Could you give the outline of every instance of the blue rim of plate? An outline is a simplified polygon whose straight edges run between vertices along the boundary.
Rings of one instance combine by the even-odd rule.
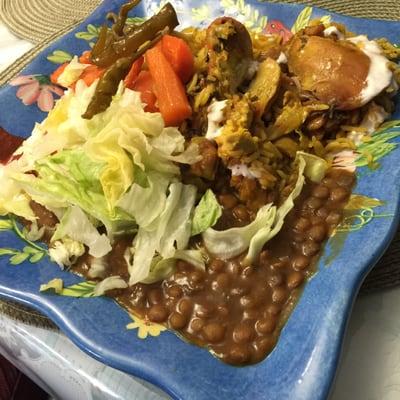
[[[374,218],[360,230],[350,233],[337,257],[328,265],[324,264],[324,253],[317,267],[318,273],[308,282],[300,299],[283,330],[276,348],[267,359],[257,365],[241,368],[228,366],[215,359],[204,349],[185,343],[170,332],[163,332],[160,336],[139,340],[135,332],[124,329],[131,319],[113,300],[103,298],[74,299],[39,293],[39,285],[56,277],[62,278],[67,285],[79,282],[79,278],[58,268],[46,258],[36,264],[26,262],[12,267],[4,257],[0,257],[0,296],[23,303],[40,311],[56,323],[76,345],[99,361],[153,383],[176,399],[250,399],[291,398],[309,400],[324,399],[328,396],[336,371],[345,329],[352,305],[361,282],[386,249],[396,230],[400,213],[400,152],[397,148],[381,160],[381,167],[372,173],[365,167],[358,169],[359,178],[354,192],[385,201],[379,208],[387,218]],[[212,8],[211,18],[221,15],[224,9],[242,11],[248,20],[253,18],[257,22],[265,14],[270,21],[277,20],[291,26],[305,6],[262,3],[250,0],[245,3],[241,0],[200,1],[192,0],[184,2],[180,0],[173,2],[177,7],[179,19],[190,19],[197,14],[197,23],[204,27],[208,22],[204,7]],[[123,1],[106,1],[82,24],[46,49],[26,67],[22,74],[49,74],[57,67],[45,58],[55,50],[69,51],[77,55],[88,49],[86,41],[75,37],[75,33],[86,31],[88,24],[100,24],[108,11],[116,11]],[[0,127],[25,137],[29,135],[35,121],[41,121],[46,115],[34,106],[26,107],[15,97],[16,87],[6,86],[0,90]],[[329,14],[333,20],[343,23],[354,32],[375,37],[385,36],[394,42],[400,35],[400,23],[347,17],[314,8],[313,17]],[[1,245],[16,246],[19,242],[12,233],[1,232]],[[155,11],[156,2],[144,0],[139,9],[145,15]],[[400,119],[399,101],[393,118]],[[399,143],[399,136],[392,142]],[[325,248],[329,251],[330,240]]]

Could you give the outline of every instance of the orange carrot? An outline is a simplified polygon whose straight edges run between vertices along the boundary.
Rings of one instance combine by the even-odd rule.
[[[96,79],[100,78],[103,74],[105,69],[99,67],[95,65],[91,65],[87,67],[86,67],[82,73],[79,79],[81,79],[85,82],[86,86],[90,86]]]
[[[135,81],[138,76],[144,62],[144,58],[143,56],[139,58],[133,63],[129,72],[125,78],[124,83],[126,88],[132,89]]]
[[[79,58],[79,62],[83,64],[92,64],[91,59],[91,51],[86,51],[82,53],[82,54]]]
[[[177,126],[187,118],[191,116],[192,111],[186,95],[184,85],[163,53],[161,45],[158,44],[146,52],[146,59],[149,71],[154,81],[154,89],[158,102],[158,106],[167,126]]]
[[[161,40],[162,46],[162,50],[167,59],[170,63],[175,71],[184,83],[187,83],[193,75],[194,71],[194,58],[190,48],[186,42],[182,39],[174,36],[169,35],[165,35]]]
[[[50,75],[50,81],[54,84],[59,85],[58,80],[58,79],[65,69],[69,64],[70,63],[65,63],[61,65]]]
[[[159,112],[157,105],[156,106],[157,99],[154,93],[154,87],[153,89],[154,83],[152,77],[149,71],[141,71],[138,76],[134,84],[132,89],[140,93],[142,102],[146,104],[145,111],[150,112]]]

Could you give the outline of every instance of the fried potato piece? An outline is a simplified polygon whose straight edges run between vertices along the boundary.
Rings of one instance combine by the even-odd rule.
[[[260,64],[256,75],[250,85],[248,92],[251,99],[257,99],[253,101],[255,115],[260,118],[274,99],[279,88],[281,77],[281,70],[279,65],[274,59],[268,58]]]
[[[309,36],[303,35],[294,37],[290,43],[287,53],[289,71],[298,78],[303,90],[312,92],[317,99],[340,110],[351,110],[360,107],[360,95],[366,81],[371,63],[369,57],[356,46],[351,43],[317,36]]]

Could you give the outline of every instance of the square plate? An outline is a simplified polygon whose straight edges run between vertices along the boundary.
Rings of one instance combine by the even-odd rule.
[[[29,256],[27,260],[13,256],[24,252],[24,244],[6,218],[0,221],[0,296],[24,303],[41,311],[50,318],[83,350],[104,363],[147,380],[160,387],[176,399],[303,399],[322,400],[328,395],[338,362],[344,331],[354,298],[363,279],[384,251],[394,233],[399,218],[400,180],[400,151],[397,147],[400,137],[399,120],[375,135],[372,151],[379,159],[380,167],[373,171],[366,168],[362,154],[353,154],[346,159],[350,166],[357,166],[358,182],[352,199],[353,215],[328,242],[318,265],[318,271],[308,284],[282,332],[277,346],[267,359],[256,365],[240,368],[225,365],[210,355],[207,350],[186,343],[171,333],[138,322],[138,330],[127,330],[126,325],[132,321],[128,314],[109,298],[72,298],[39,293],[39,285],[56,277],[64,279],[65,286],[80,282],[80,278],[61,270],[46,257],[38,261]],[[371,38],[384,37],[395,42],[400,36],[400,23],[352,18],[332,14],[316,8],[238,0],[191,0],[187,1],[173,1],[182,24],[205,27],[215,18],[222,15],[230,15],[242,21],[249,27],[260,31],[290,34],[290,26],[301,27],[311,18],[331,15],[332,20],[345,24],[350,30],[359,34],[367,33]],[[84,23],[46,49],[22,72],[23,76],[35,74],[39,85],[35,103],[27,108],[16,95],[18,88],[7,85],[0,90],[0,126],[13,133],[25,137],[29,136],[35,122],[43,119],[47,115],[38,108],[46,109],[52,102],[48,76],[56,67],[54,63],[64,62],[73,54],[81,54],[95,39],[106,12],[118,10],[123,1],[105,1]],[[144,0],[136,10],[138,16],[152,15],[158,8],[157,2]],[[397,109],[392,119],[400,119],[400,107],[397,101]],[[30,94],[19,92],[19,98]],[[147,336],[146,340],[139,339],[138,335]],[[15,253],[6,252],[14,248]]]

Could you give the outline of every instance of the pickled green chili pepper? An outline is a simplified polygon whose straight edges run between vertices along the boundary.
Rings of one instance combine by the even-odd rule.
[[[128,73],[134,61],[144,54],[148,49],[152,47],[161,39],[164,34],[168,33],[169,30],[167,26],[163,31],[159,32],[153,40],[148,42],[141,46],[139,50],[132,56],[118,59],[115,63],[108,68],[100,79],[97,86],[94,94],[85,112],[81,117],[85,119],[90,119],[95,115],[104,111],[108,108],[112,100],[112,96],[117,92],[120,81],[124,79]]]
[[[140,0],[134,0],[130,2],[123,5],[120,10],[117,18],[112,28],[113,31],[116,35],[121,36],[123,35],[123,31],[129,11],[135,7],[140,3]]]
[[[125,36],[117,38],[115,34],[120,31],[122,25],[118,25],[117,32],[114,30],[105,34],[100,31],[99,42],[99,46],[96,44],[93,50],[91,59],[94,64],[100,67],[109,67],[120,58],[129,57],[135,54],[138,48],[145,43],[152,40],[156,35],[166,27],[171,31],[179,24],[175,10],[169,2],[158,13],[131,31]],[[113,34],[114,40],[110,43],[109,38]],[[116,23],[122,22],[123,18]]]
[[[125,57],[118,60],[109,68],[105,72],[97,85],[95,93],[92,98],[85,113],[84,113],[81,118],[90,119],[95,115],[104,111],[109,107],[112,97],[117,91],[119,83],[128,73],[133,61],[132,57]]]

